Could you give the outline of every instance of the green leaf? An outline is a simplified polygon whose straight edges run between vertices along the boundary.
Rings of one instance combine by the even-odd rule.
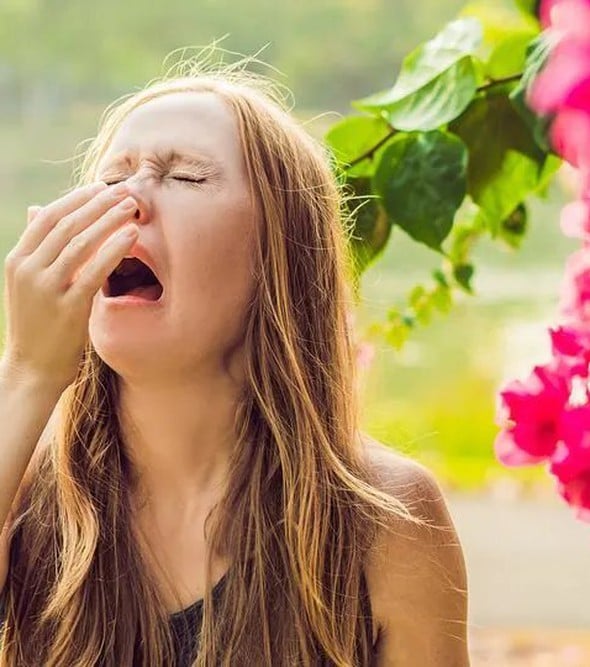
[[[409,338],[409,334],[412,328],[404,322],[402,322],[389,326],[385,332],[385,340],[396,350],[400,351]]]
[[[499,236],[512,248],[519,249],[528,227],[528,211],[524,203],[520,203],[516,208],[500,225]]]
[[[556,155],[552,154],[547,154],[539,180],[539,186],[535,194],[540,197],[546,197],[548,193],[548,188],[555,175],[563,163],[562,159]]]
[[[487,0],[476,0],[465,5],[460,12],[460,16],[473,18],[480,21],[483,29],[483,37],[477,55],[487,62],[495,50],[506,40],[516,35],[530,34],[530,39],[534,38],[539,32],[539,24],[533,17],[506,3]],[[513,71],[508,74],[517,73]]]
[[[551,48],[550,44],[542,33],[530,43],[526,51],[526,59],[524,73],[519,85],[514,89],[510,95],[511,102],[526,124],[530,127],[536,142],[543,151],[548,152],[553,151],[549,138],[549,128],[552,121],[552,116],[543,117],[537,114],[528,106],[527,95],[534,80],[547,61]]]
[[[391,233],[392,223],[378,198],[371,190],[371,179],[363,177],[348,178],[346,185],[350,192],[346,199],[346,203],[352,224],[350,241],[353,254],[356,275],[360,276],[370,264],[374,262],[383,251]]]
[[[467,264],[458,264],[453,266],[453,274],[456,281],[467,291],[471,293],[474,291],[471,285],[471,280],[473,276],[474,272],[474,265],[465,263]]]
[[[390,124],[400,130],[411,131],[419,130],[426,131],[435,129],[455,118],[465,109],[475,94],[477,86],[477,74],[471,54],[477,49],[482,35],[481,25],[476,19],[466,18],[449,23],[434,39],[412,51],[404,60],[400,74],[393,88],[353,102],[354,107],[387,118]]]
[[[501,222],[530,194],[540,187],[546,155],[536,144],[528,128],[505,95],[489,95],[478,98],[460,118],[448,128],[460,137],[469,149],[468,192],[475,203],[479,205],[486,226],[493,237],[497,235]]]
[[[422,285],[417,285],[411,291],[408,298],[409,305],[414,312],[416,321],[423,325],[427,325],[430,324],[433,307],[430,297],[430,295]]]
[[[415,317],[417,322],[425,326],[430,325],[432,318],[432,304],[430,300],[424,300],[420,305],[420,306],[415,312]]]
[[[426,290],[423,285],[416,285],[410,292],[408,297],[408,301],[411,306],[415,309],[419,307],[420,303],[424,298],[427,295]]]
[[[435,290],[431,294],[431,302],[438,311],[445,314],[451,311],[452,305],[452,298],[450,290],[448,287],[439,284]]]
[[[383,119],[367,116],[350,116],[338,122],[329,129],[325,136],[325,141],[332,150],[336,158],[344,165],[348,165],[355,160],[372,149],[387,137],[391,133],[391,129]],[[362,161],[348,170],[348,176],[370,176],[375,171],[375,156]]]
[[[524,70],[527,55],[527,50],[531,40],[534,38],[536,33],[526,32],[521,32],[510,35],[500,42],[493,51],[488,62],[486,71],[488,76],[493,79],[500,79],[520,73]]]
[[[516,0],[516,5],[524,12],[532,15],[538,17],[539,13],[540,3],[541,0]]]
[[[448,288],[448,283],[447,279],[445,275],[441,269],[437,269],[433,270],[432,275],[436,281],[440,286],[444,288]]]
[[[384,206],[391,219],[414,239],[440,252],[441,244],[450,232],[456,212],[464,198],[466,190],[466,174],[468,155],[465,145],[457,137],[443,131],[435,131],[426,133],[398,134],[391,142],[383,155],[373,178],[373,188],[383,199]]]

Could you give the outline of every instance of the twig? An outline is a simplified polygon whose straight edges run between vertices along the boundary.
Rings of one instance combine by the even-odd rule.
[[[371,148],[353,160],[345,167],[345,171],[349,170],[353,167],[365,160],[373,157],[374,153],[392,137],[399,131],[390,125],[390,132]],[[476,89],[477,94],[478,93],[484,92],[494,87],[508,83],[519,81],[523,77],[523,72],[499,79],[492,80]]]
[[[488,90],[496,86],[518,81],[521,79],[524,73],[523,72],[503,78],[490,80],[488,83],[484,84],[476,89],[476,92],[483,92]]]

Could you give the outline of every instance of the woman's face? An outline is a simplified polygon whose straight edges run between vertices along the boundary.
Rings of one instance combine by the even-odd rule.
[[[174,93],[153,100],[134,110],[125,120],[99,164],[97,179],[111,183],[125,180],[138,204],[139,244],[143,245],[154,259],[165,294],[156,306],[121,306],[109,301],[101,292],[95,296],[89,326],[90,338],[99,356],[119,374],[140,377],[185,374],[188,378],[192,369],[205,367],[215,371],[228,350],[240,342],[243,331],[243,314],[253,288],[253,259],[257,215],[251,197],[236,119],[231,110],[217,95],[206,93]],[[178,179],[194,179],[197,183]]]

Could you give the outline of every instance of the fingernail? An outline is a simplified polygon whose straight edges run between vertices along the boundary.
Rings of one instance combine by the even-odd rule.
[[[42,207],[38,205],[32,205],[27,208],[27,224],[30,223],[41,209]]]
[[[135,199],[132,197],[128,197],[120,203],[120,207],[124,209],[131,209],[137,206]]]

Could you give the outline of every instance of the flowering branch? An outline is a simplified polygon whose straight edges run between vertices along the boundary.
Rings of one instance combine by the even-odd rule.
[[[504,465],[513,466],[547,463],[549,471],[557,480],[557,489],[562,498],[575,509],[577,518],[590,522],[590,136],[590,0],[544,0],[541,5],[541,19],[558,39],[546,65],[533,83],[529,103],[541,115],[554,115],[550,133],[553,146],[562,157],[579,170],[581,184],[580,199],[563,208],[560,227],[564,235],[581,239],[581,247],[567,259],[559,307],[561,322],[550,330],[552,358],[547,364],[536,366],[525,381],[513,380],[499,392],[497,423],[502,429],[495,441],[496,456]]]

